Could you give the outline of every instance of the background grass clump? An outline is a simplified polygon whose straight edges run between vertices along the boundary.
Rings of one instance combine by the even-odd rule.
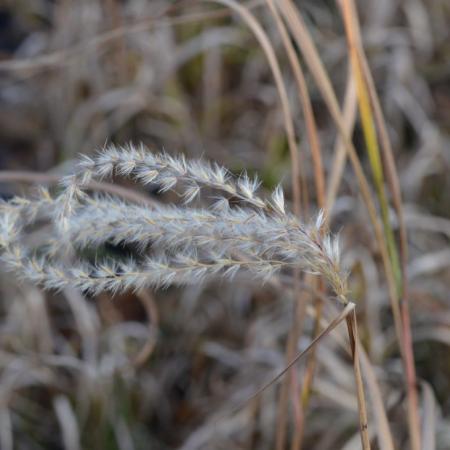
[[[345,0],[326,2],[279,0],[187,2],[125,0],[59,1],[6,2],[0,8],[0,426],[0,449],[275,449],[446,449],[450,447],[449,287],[450,200],[448,186],[450,159],[450,76],[448,70],[450,10],[445,0],[381,2]],[[339,233],[340,248],[332,244]]]

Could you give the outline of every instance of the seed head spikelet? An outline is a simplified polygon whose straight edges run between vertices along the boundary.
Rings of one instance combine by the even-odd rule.
[[[225,168],[200,160],[188,161],[182,156],[176,158],[166,153],[154,154],[142,148],[127,147],[123,148],[110,147],[101,151],[94,158],[83,156],[74,173],[62,180],[63,192],[54,199],[43,189],[35,199],[16,198],[0,205],[0,245],[5,266],[23,278],[51,289],[73,286],[82,290],[97,293],[107,290],[113,292],[146,287],[163,287],[196,283],[211,277],[231,278],[240,273],[246,273],[256,278],[267,280],[283,270],[296,268],[324,276],[338,296],[343,296],[346,288],[339,262],[338,240],[323,232],[323,216],[320,212],[315,221],[304,224],[286,210],[282,187],[277,187],[269,199],[258,196],[259,181],[245,174],[234,179]],[[108,195],[88,195],[86,188],[91,181],[111,178],[115,175],[127,177],[143,184],[154,183],[163,191],[176,188],[184,199],[182,205],[158,205],[151,207],[130,203]],[[107,259],[93,262],[83,257],[83,250],[97,251],[108,242],[117,245],[132,245],[138,253],[127,261]],[[29,248],[23,242],[24,229],[37,219],[48,220],[56,232],[37,248]],[[216,200],[210,208],[196,208],[189,206],[204,188],[216,191]],[[69,244],[73,250],[70,258],[62,257],[58,247],[62,248]],[[237,199],[231,207],[229,196]]]

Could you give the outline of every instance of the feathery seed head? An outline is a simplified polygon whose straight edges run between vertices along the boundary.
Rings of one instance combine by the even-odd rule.
[[[224,168],[200,160],[186,161],[184,157],[173,157],[165,153],[153,154],[141,147],[137,149],[130,145],[124,148],[108,147],[93,157],[83,157],[74,175],[63,178],[64,191],[54,199],[47,191],[41,191],[37,200],[17,198],[10,202],[0,204],[0,243],[1,259],[6,266],[24,278],[52,289],[59,289],[70,285],[96,294],[104,290],[114,291],[196,283],[213,276],[231,278],[241,271],[264,281],[286,268],[297,268],[324,276],[339,297],[345,295],[345,280],[339,265],[339,242],[323,231],[324,216],[321,212],[311,224],[301,224],[295,216],[287,213],[282,188],[278,186],[267,201],[256,194],[261,183],[255,178],[251,180],[246,173],[234,180]],[[129,177],[144,184],[157,183],[164,192],[179,185],[185,206],[191,203],[205,187],[217,192],[216,201],[210,209],[175,206],[157,206],[151,209],[109,196],[87,195],[84,188],[91,180],[109,178],[116,174]],[[95,264],[74,258],[78,250],[98,248],[109,242],[116,244],[133,244],[137,246],[138,257],[125,262],[101,261]],[[56,235],[50,237],[39,249],[27,249],[22,244],[23,228],[42,215],[54,225]],[[72,247],[71,263],[61,256],[61,250]],[[241,203],[232,208],[227,198],[230,194]],[[36,250],[42,255],[36,258]]]

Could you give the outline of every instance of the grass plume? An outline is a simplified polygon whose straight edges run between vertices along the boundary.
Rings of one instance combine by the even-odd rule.
[[[231,278],[241,270],[259,279],[266,280],[285,269],[297,269],[325,276],[337,297],[344,301],[346,290],[345,278],[340,267],[340,254],[338,240],[323,232],[324,215],[320,212],[314,222],[304,224],[286,210],[283,193],[279,186],[267,200],[257,194],[259,182],[244,175],[235,179],[223,167],[200,160],[188,161],[183,157],[175,158],[165,153],[155,154],[131,146],[121,149],[110,147],[100,152],[93,158],[82,158],[74,174],[63,180],[64,191],[54,198],[44,189],[36,199],[16,198],[1,205],[2,214],[1,233],[2,259],[6,266],[24,278],[52,289],[73,286],[87,292],[138,290],[144,287],[162,287],[197,283],[211,276]],[[93,180],[109,178],[115,175],[125,176],[144,184],[155,183],[162,192],[180,186],[180,194],[184,200],[184,205],[150,207],[123,201],[109,195],[88,195],[84,188]],[[84,249],[96,250],[106,243],[135,245],[138,251],[136,256],[125,261],[106,259],[92,263],[79,256]],[[24,229],[38,218],[50,220],[56,234],[39,248],[27,248],[22,241]],[[189,205],[205,186],[214,190],[216,200],[210,208],[194,208]],[[69,263],[63,251],[69,245],[73,254]],[[239,199],[239,206],[231,206],[229,198]]]

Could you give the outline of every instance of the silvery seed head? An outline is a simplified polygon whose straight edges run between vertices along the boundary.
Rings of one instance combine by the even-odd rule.
[[[312,223],[302,223],[293,215],[287,212],[282,188],[278,186],[268,200],[258,195],[259,181],[244,175],[235,180],[225,168],[201,160],[189,161],[182,156],[176,158],[165,153],[153,154],[142,148],[128,147],[124,148],[108,147],[93,157],[82,157],[74,173],[62,180],[63,192],[54,199],[44,189],[33,199],[18,198],[0,205],[0,243],[3,264],[21,277],[53,289],[68,286],[95,293],[105,290],[115,291],[197,283],[212,277],[232,278],[239,272],[266,281],[281,271],[297,269],[324,276],[337,295],[342,298],[345,294],[346,284],[339,264],[340,254],[338,240],[325,233],[323,229],[324,218],[321,212]],[[162,191],[178,189],[184,201],[182,205],[158,205],[151,207],[130,203],[111,196],[87,194],[87,185],[93,180],[102,180],[115,175],[127,177],[144,184],[156,183]],[[126,261],[107,260],[91,262],[82,258],[83,250],[97,251],[106,243],[121,245],[133,245],[137,252],[136,257]],[[24,242],[24,229],[38,218],[47,220],[55,231],[40,248],[28,248]],[[211,208],[194,208],[189,205],[204,188],[215,191],[216,200]],[[230,206],[230,196],[238,201],[237,206]],[[62,250],[72,248],[70,259]]]

